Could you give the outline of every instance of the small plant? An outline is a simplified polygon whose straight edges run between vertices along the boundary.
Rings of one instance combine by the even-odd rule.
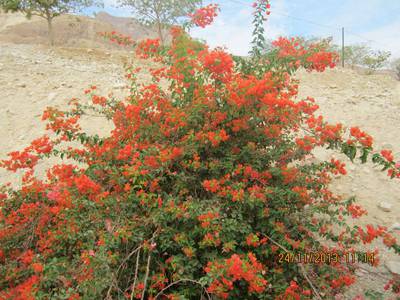
[[[267,49],[267,45],[264,34],[264,24],[270,14],[271,5],[269,0],[265,0],[261,1],[256,1],[253,3],[254,13],[253,25],[254,25],[252,45],[252,49],[249,53],[253,56],[260,56]]]

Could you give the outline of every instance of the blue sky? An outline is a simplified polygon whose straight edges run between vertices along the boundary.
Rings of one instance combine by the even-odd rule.
[[[294,36],[299,35],[309,37],[313,36],[324,37],[332,36],[338,44],[341,40],[341,27],[345,27],[345,39],[347,43],[365,43],[376,49],[388,50],[392,52],[393,56],[400,57],[400,0],[271,0],[271,15],[265,26],[267,38],[273,39],[279,36]],[[226,46],[231,52],[242,55],[247,53],[250,47],[252,24],[252,0],[222,0],[218,1],[205,1],[205,3],[218,3],[221,8],[220,14],[213,25],[203,29],[196,29],[191,32],[193,36],[204,39],[212,46]],[[131,16],[127,9],[116,8],[115,0],[106,0],[104,10],[114,15],[121,16]]]

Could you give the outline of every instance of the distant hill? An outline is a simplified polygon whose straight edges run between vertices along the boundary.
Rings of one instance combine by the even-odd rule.
[[[65,15],[55,18],[53,27],[55,36],[55,44],[59,46],[84,47],[112,47],[109,42],[98,36],[97,32],[111,31],[115,30],[130,36],[136,40],[157,37],[156,33],[152,28],[144,27],[132,18],[115,17],[105,12],[100,12],[94,18],[85,16],[71,15]],[[24,17],[21,13],[7,13],[0,12],[0,42],[5,42],[29,44],[48,44],[47,31],[47,24],[44,19],[37,17],[33,17],[29,20]]]

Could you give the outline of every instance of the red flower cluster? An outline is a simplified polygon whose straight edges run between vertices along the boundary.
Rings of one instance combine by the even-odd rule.
[[[197,26],[204,28],[212,23],[213,23],[215,17],[217,17],[219,8],[220,7],[216,4],[210,4],[206,6],[196,10],[193,14],[189,14],[190,19],[191,17],[191,22]]]
[[[233,70],[233,61],[231,56],[221,49],[217,49],[210,52],[209,51],[205,51],[199,54],[201,60],[203,64],[205,69],[210,72],[212,78],[218,81],[227,82],[231,77]]]
[[[121,45],[126,46],[131,46],[135,44],[135,43],[130,36],[124,35],[123,34],[113,31],[111,32],[99,32],[98,35],[103,37],[109,40],[113,43],[115,43],[121,46]]]
[[[261,276],[264,268],[262,264],[258,262],[254,254],[250,252],[245,259],[234,253],[230,258],[220,262],[209,262],[205,270],[207,274],[213,278],[213,281],[208,289],[209,292],[214,294],[219,297],[226,299],[229,297],[229,293],[233,288],[234,282],[242,280],[246,281],[249,285],[248,289],[250,293],[261,293],[266,287],[267,281]]]
[[[347,275],[345,275],[343,276],[338,278],[331,281],[331,286],[333,289],[337,289],[343,286],[348,286],[352,285],[355,281],[355,277]]]
[[[363,209],[360,205],[352,204],[347,207],[348,212],[351,214],[352,218],[358,218],[362,216],[367,214],[367,211]]]
[[[266,15],[270,15],[271,11],[270,12],[271,7],[270,2],[269,0],[258,0],[260,1],[253,2],[252,7],[257,9],[256,10],[255,13],[260,12],[258,11],[263,11],[265,10]]]
[[[19,169],[29,168],[32,169],[34,168],[39,160],[39,154],[48,154],[53,150],[54,144],[47,135],[46,135],[33,141],[32,141],[30,146],[26,147],[22,152],[18,151],[11,152],[9,153],[10,159],[8,160],[4,160],[0,161],[0,167],[6,168],[6,169],[14,172]]]
[[[331,163],[333,166],[332,172],[335,174],[339,174],[339,173],[346,176],[347,172],[345,168],[346,165],[338,160],[335,160],[333,157],[331,160]]]
[[[141,41],[137,44],[136,51],[136,55],[141,58],[143,59],[147,59],[147,58],[156,56],[159,51],[160,45],[160,40],[158,39],[148,39]]]
[[[372,224],[371,226],[370,224],[366,226],[368,228],[367,229],[364,233],[363,229],[359,228],[358,229],[358,234],[363,243],[366,244],[370,243],[376,238],[386,233],[386,228],[378,225],[379,226],[375,229]]]
[[[352,127],[350,130],[350,132],[351,136],[355,138],[355,141],[357,141],[361,143],[364,147],[372,147],[373,141],[372,137],[364,132],[363,132],[357,127]],[[348,140],[349,145],[350,144],[354,143],[354,140]]]
[[[382,149],[381,154],[388,162],[393,162],[394,158],[391,150],[383,150]]]
[[[201,225],[201,227],[205,228],[209,227],[211,223],[214,219],[218,219],[219,218],[219,214],[218,212],[214,213],[213,212],[209,212],[205,214],[199,216],[198,219],[200,221]]]

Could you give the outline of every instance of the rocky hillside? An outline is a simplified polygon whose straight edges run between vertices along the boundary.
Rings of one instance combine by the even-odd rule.
[[[156,37],[155,30],[141,25],[131,18],[114,17],[104,12],[100,12],[93,18],[84,16],[68,15],[61,16],[54,19],[54,28],[55,44],[60,46],[77,47],[113,48],[109,44],[96,34],[99,32],[110,31],[115,30],[130,36],[136,40],[152,37]],[[29,44],[48,44],[48,34],[46,21],[42,18],[34,16],[29,20],[19,13],[4,13],[0,12],[0,42],[7,42]]]

